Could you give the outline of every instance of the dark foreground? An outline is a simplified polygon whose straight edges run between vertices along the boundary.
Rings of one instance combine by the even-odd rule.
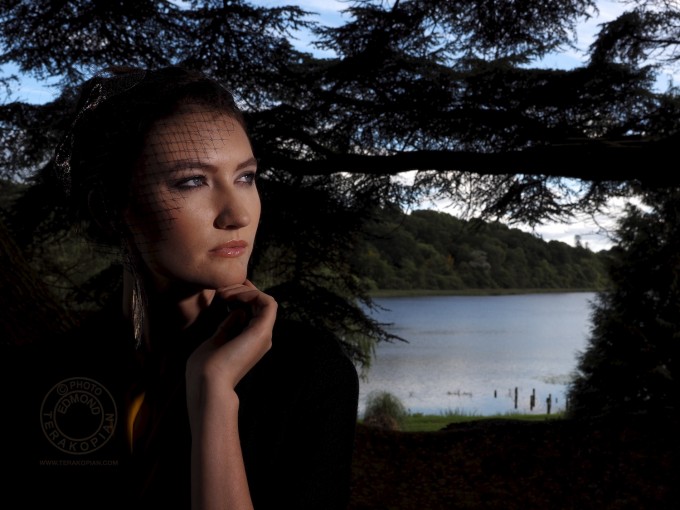
[[[560,420],[537,422],[497,419],[454,424],[439,432],[395,432],[358,425],[353,470],[353,492],[350,510],[355,510],[526,509],[648,509],[653,510],[680,509],[678,451],[678,419],[673,423],[644,420],[608,423],[599,421],[589,423]]]

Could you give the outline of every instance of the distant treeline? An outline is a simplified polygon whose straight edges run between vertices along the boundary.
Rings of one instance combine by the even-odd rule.
[[[488,223],[478,220],[462,220],[446,213],[428,210],[419,210],[406,214],[397,209],[381,210],[376,220],[368,223],[363,237],[359,242],[354,270],[367,282],[371,290],[410,289],[451,290],[482,289],[600,289],[608,285],[607,251],[593,252],[586,246],[573,246],[557,241],[545,241],[529,233],[495,222]]]

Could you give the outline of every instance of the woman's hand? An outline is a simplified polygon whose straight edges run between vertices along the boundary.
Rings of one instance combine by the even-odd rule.
[[[276,316],[277,304],[274,298],[258,290],[250,281],[246,280],[243,285],[234,286],[216,291],[215,298],[237,305],[219,326],[214,334],[195,349],[188,360],[186,373],[187,387],[196,390],[206,384],[217,383],[233,389],[241,379],[261,358],[271,347],[272,330]]]
[[[219,290],[214,298],[240,304],[226,318],[211,337],[198,346],[188,359],[186,369],[187,404],[192,436],[192,506],[193,510],[219,508],[252,508],[240,446],[238,430],[238,398],[234,390],[237,384],[271,347],[272,333],[278,304],[272,297],[259,291],[251,282],[247,281],[242,285]]]

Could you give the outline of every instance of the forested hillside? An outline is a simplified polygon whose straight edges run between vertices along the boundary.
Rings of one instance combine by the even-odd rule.
[[[379,211],[376,220],[367,223],[364,235],[360,242],[354,270],[364,277],[372,290],[401,289],[431,289],[448,290],[473,289],[600,289],[607,285],[608,278],[606,271],[607,252],[593,252],[586,247],[573,247],[558,241],[545,241],[529,233],[498,223],[487,223],[477,220],[462,220],[443,212],[419,210],[406,214],[397,209]]]

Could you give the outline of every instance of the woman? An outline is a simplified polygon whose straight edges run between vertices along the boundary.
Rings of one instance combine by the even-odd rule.
[[[255,180],[257,166],[242,116],[230,93],[212,79],[176,67],[154,70],[112,70],[84,84],[72,129],[57,151],[53,166],[69,197],[70,203],[92,239],[121,251],[124,263],[123,285],[113,304],[63,340],[31,354],[40,361],[37,382],[31,384],[35,403],[40,402],[42,439],[38,454],[37,485],[50,505],[62,500],[73,507],[218,508],[344,508],[348,505],[350,464],[358,393],[357,372],[337,343],[305,325],[277,319],[277,303],[248,280],[248,261],[253,249],[261,208]],[[43,466],[57,454],[61,471]]]

